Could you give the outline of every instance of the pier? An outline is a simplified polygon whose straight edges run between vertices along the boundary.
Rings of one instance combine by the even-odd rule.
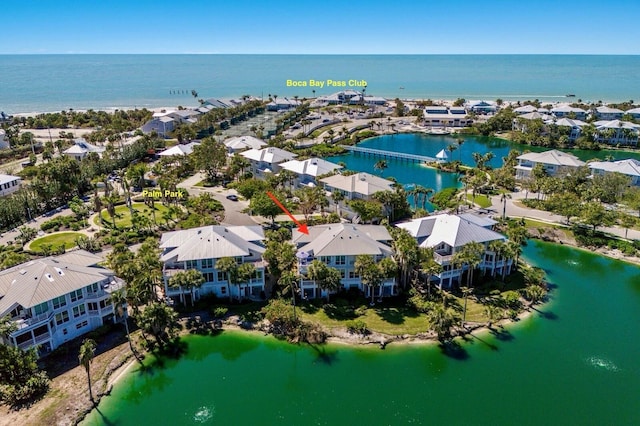
[[[415,162],[425,163],[430,162],[434,162],[439,161],[433,157],[424,156],[420,155],[397,152],[388,151],[384,150],[360,147],[356,146],[341,145],[339,146],[349,151],[362,153],[384,158],[390,158],[410,161]]]

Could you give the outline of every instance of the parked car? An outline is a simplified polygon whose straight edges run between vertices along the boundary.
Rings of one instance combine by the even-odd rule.
[[[236,202],[239,200],[237,195],[231,194],[229,195],[228,195],[225,197],[229,200]]]

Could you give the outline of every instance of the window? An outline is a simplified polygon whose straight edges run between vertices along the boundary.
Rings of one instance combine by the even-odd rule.
[[[63,312],[56,314],[55,317],[56,325],[60,325],[69,321],[69,318],[68,311],[63,311]]]
[[[205,259],[203,260],[202,261],[202,268],[206,268],[210,269],[213,268],[213,259]]]
[[[261,280],[263,276],[263,271],[259,270],[256,270],[254,273],[252,278],[254,279]]]
[[[320,259],[320,261],[328,265],[329,264],[331,263],[331,258],[328,256],[321,256]]]
[[[76,324],[76,329],[80,329],[87,326],[89,321],[85,320],[80,323]]]
[[[196,269],[197,267],[197,260],[187,260],[185,263],[186,269]]]
[[[340,274],[341,278],[342,279],[346,278],[346,271],[343,269],[339,269]]]
[[[99,287],[97,282],[92,284],[86,287],[88,293],[94,293],[98,292]]]
[[[243,257],[241,256],[237,256],[239,257],[235,257],[236,263],[239,265],[243,263]]]
[[[93,302],[89,302],[88,305],[89,312],[90,311],[96,311],[98,310],[98,306],[97,303]]]
[[[223,281],[227,281],[227,274],[226,272],[218,271],[217,274],[217,281],[219,282]]]
[[[207,282],[213,282],[214,280],[214,273],[212,272],[205,272],[207,273],[203,273],[203,275],[206,283]]]
[[[63,335],[67,335],[68,333],[68,332],[67,328],[64,328],[63,331]]]
[[[81,289],[75,291],[70,293],[71,301],[72,303],[82,299],[83,298],[83,294]]]
[[[335,264],[338,265],[345,265],[346,263],[346,256],[336,256],[335,259]]]
[[[73,308],[73,317],[76,318],[77,318],[86,314],[86,305],[85,307],[84,303]]]
[[[35,306],[33,309],[36,316],[46,312],[48,311],[49,307],[47,302],[45,302]]]
[[[221,294],[226,294],[226,292],[227,288],[224,286],[222,287],[221,288]]]
[[[359,274],[355,271],[349,271],[349,277],[350,279],[359,278]]]
[[[66,305],[66,298],[64,295],[53,299],[53,308],[56,309],[57,309]]]
[[[107,306],[111,305],[111,300],[109,299],[104,300],[100,301],[100,308],[105,308]]]

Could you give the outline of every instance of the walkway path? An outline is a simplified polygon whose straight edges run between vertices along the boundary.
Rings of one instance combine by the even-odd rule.
[[[556,224],[566,225],[565,217],[545,211],[523,207],[515,203],[528,197],[533,198],[537,196],[535,193],[514,192],[509,194],[511,198],[506,199],[506,215],[510,217],[520,217],[533,219]],[[503,208],[503,203],[500,195],[491,197],[492,207],[489,209],[496,218],[502,216]],[[624,239],[626,230],[617,226],[612,227],[599,227],[598,230],[614,235]],[[627,239],[640,239],[640,231],[635,229],[629,229]]]

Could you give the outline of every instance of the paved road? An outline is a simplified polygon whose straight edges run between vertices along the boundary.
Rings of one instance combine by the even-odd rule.
[[[258,222],[251,216],[241,211],[249,207],[249,202],[244,200],[234,201],[229,200],[225,197],[230,194],[238,195],[236,191],[232,189],[228,189],[221,187],[197,187],[194,185],[205,179],[203,173],[196,173],[195,175],[179,183],[177,187],[186,189],[190,195],[197,196],[203,193],[209,193],[222,204],[225,210],[225,218],[222,224],[233,225],[256,225]]]
[[[551,223],[566,225],[565,217],[545,211],[521,207],[517,202],[527,197],[532,198],[536,197],[535,193],[526,194],[526,192],[522,191],[509,194],[511,198],[506,199],[506,215],[510,217],[520,217],[529,218]],[[501,217],[503,210],[503,203],[500,196],[493,196],[491,199],[492,203],[491,212],[495,217]],[[616,227],[600,227],[598,230],[624,238],[626,230],[623,228],[615,226]],[[628,231],[627,239],[640,239],[640,231],[632,229]]]

